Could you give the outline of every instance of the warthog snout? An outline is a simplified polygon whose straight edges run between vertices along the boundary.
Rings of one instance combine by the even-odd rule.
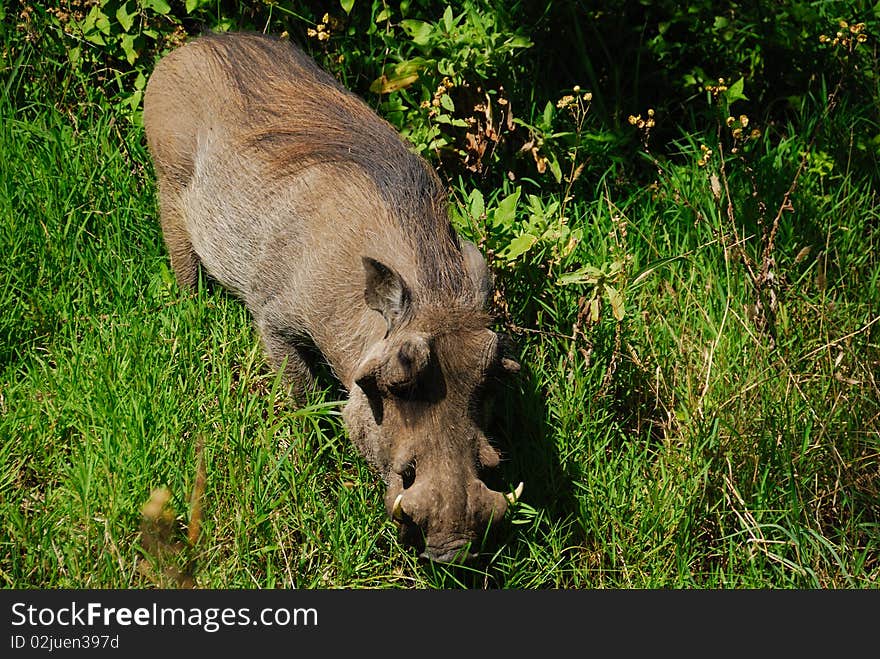
[[[439,486],[436,481],[419,483],[398,492],[390,504],[389,515],[400,523],[402,540],[406,543],[419,548],[421,557],[440,562],[464,563],[476,559],[481,544],[494,525],[503,519],[510,503],[515,502],[522,492],[522,484],[512,493],[505,494],[489,489],[481,480],[473,479],[466,485],[463,492],[456,492]],[[395,490],[389,490],[389,494],[388,499]]]

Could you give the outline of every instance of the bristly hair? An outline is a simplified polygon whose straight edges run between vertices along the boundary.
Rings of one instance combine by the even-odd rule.
[[[290,42],[255,34],[245,41],[228,39],[221,33],[204,38],[239,93],[229,101],[239,104],[248,124],[244,132],[245,147],[267,162],[267,175],[276,179],[293,175],[316,163],[336,163],[356,166],[373,180],[388,209],[417,254],[420,282],[429,289],[439,289],[460,296],[466,279],[457,236],[448,221],[446,193],[438,176],[425,160],[410,150],[394,128]]]

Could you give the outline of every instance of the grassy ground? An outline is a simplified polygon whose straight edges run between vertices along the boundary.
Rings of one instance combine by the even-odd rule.
[[[558,259],[512,266],[496,261],[504,296],[499,323],[515,336],[525,369],[498,402],[493,434],[506,455],[500,482],[526,481],[525,496],[481,567],[468,570],[420,563],[399,545],[381,504],[383,488],[349,444],[338,416],[340,394],[332,385],[306,409],[291,410],[275,376],[267,370],[244,307],[220,291],[207,288],[186,296],[173,283],[157,222],[154,184],[142,134],[104,105],[87,101],[65,112],[48,105],[0,108],[0,581],[6,587],[148,587],[196,583],[199,587],[876,587],[880,582],[880,218],[876,191],[859,171],[798,170],[797,148],[783,140],[756,145],[750,166],[700,167],[697,141],[683,143],[681,158],[663,162],[652,189],[594,184],[568,203],[565,216],[584,238]],[[562,286],[554,276],[585,263],[606,267],[606,282],[621,293],[621,319],[614,318],[607,290],[591,280]],[[170,497],[163,512],[142,513],[157,487]],[[454,191],[463,219],[470,189]],[[516,219],[524,224],[533,213],[522,198]],[[779,210],[793,180],[792,210]],[[588,305],[594,292],[601,303],[594,321]],[[193,543],[186,537],[198,521],[202,532]],[[525,188],[551,204],[551,192]],[[781,219],[764,253],[777,210]],[[461,219],[465,232],[486,230]]]

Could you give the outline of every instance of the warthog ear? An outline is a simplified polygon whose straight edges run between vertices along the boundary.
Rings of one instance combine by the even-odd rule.
[[[461,245],[465,268],[477,291],[479,304],[486,308],[493,288],[493,279],[483,256],[475,245],[471,241],[462,240]]]
[[[505,357],[506,358],[502,358],[501,363],[502,369],[507,373],[512,375],[517,373],[522,369],[519,363],[513,359]]]
[[[408,313],[410,302],[410,292],[401,276],[394,270],[378,261],[364,255],[362,259],[365,272],[365,286],[364,295],[367,305],[372,309],[382,314],[386,321],[389,331],[398,324],[400,318]]]
[[[520,363],[510,356],[514,350],[513,341],[505,334],[501,334],[499,338],[498,346],[500,355],[500,365],[503,372],[512,375],[518,373],[521,369]]]

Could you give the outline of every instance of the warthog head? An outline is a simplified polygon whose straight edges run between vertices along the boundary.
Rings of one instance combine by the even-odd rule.
[[[373,259],[365,258],[367,304],[386,318],[388,329],[384,339],[374,344],[357,367],[345,416],[352,438],[387,483],[385,503],[388,514],[400,524],[401,540],[420,549],[423,557],[442,562],[458,562],[474,558],[486,531],[505,516],[509,501],[515,501],[523,487],[506,494],[489,489],[481,479],[481,473],[498,465],[501,458],[484,433],[488,400],[494,383],[503,375],[519,371],[519,364],[504,353],[505,341],[489,328],[486,313],[476,309],[452,309],[420,304],[411,298],[408,285],[398,273]],[[465,246],[465,258],[477,251],[470,246]]]

